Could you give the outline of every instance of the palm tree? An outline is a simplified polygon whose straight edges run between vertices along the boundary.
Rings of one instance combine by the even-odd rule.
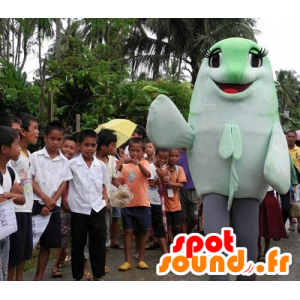
[[[85,18],[80,20],[81,26],[82,24],[82,28],[80,31],[81,37],[84,41],[86,46],[88,44],[91,49],[95,48],[97,44],[101,44],[103,43],[104,33],[105,28],[104,23],[105,23],[104,19],[95,19]]]
[[[16,19],[19,24],[17,37],[18,35],[17,48],[17,59],[16,66],[20,66],[21,56],[21,52],[23,52],[23,58],[20,68],[22,71],[24,67],[27,59],[28,54],[30,50],[34,43],[33,41],[33,37],[35,30],[35,23],[36,23],[35,19],[29,18],[19,18],[21,19]]]
[[[70,41],[71,39],[80,40],[81,38],[80,29],[81,31],[81,25],[80,20],[79,20],[68,18],[67,21],[67,25],[65,29],[63,26],[61,27],[59,39],[57,37],[58,33],[56,31],[56,38],[54,42],[55,43],[50,44],[48,51],[49,55],[55,55],[57,58],[57,49],[60,49],[61,55],[62,57],[64,54],[64,52],[68,50],[70,46]],[[57,46],[57,44],[58,43],[61,45]]]
[[[40,104],[40,112],[41,124],[40,126],[43,131],[44,127],[44,108],[45,110],[44,100],[46,87],[45,74],[45,60],[43,65],[42,52],[42,42],[43,42],[45,38],[53,38],[54,34],[53,27],[52,29],[52,24],[53,20],[48,18],[38,18],[40,19],[35,19],[36,21],[37,33],[39,60],[39,75],[41,87]]]
[[[132,34],[126,41],[124,48],[124,54],[128,56],[132,64],[133,71],[134,73],[143,66],[153,71],[153,80],[157,80],[159,73],[159,66],[163,64],[169,64],[167,62],[170,56],[171,50],[171,46],[169,42],[171,35],[170,31],[172,27],[170,25],[169,19],[160,19],[156,18],[154,19],[138,19],[135,25],[132,29]]]
[[[60,18],[56,18],[55,20],[56,30],[56,42],[55,40],[56,48],[56,53],[57,59],[59,59],[61,55],[61,30],[62,22]]]
[[[255,40],[255,35],[258,31],[254,30],[255,19],[174,19],[148,19],[138,25],[132,37],[128,39],[125,45],[125,54],[134,53],[134,57],[129,58],[132,60],[134,58],[138,65],[134,68],[139,68],[141,64],[153,70],[154,80],[157,73],[156,63],[169,65],[167,64],[172,55],[180,60],[178,73],[180,75],[181,61],[189,65],[193,84],[195,82],[203,56],[207,49],[219,40],[230,37],[242,37]],[[147,30],[151,32],[155,36],[149,37]]]
[[[300,88],[299,75],[295,71],[291,70],[287,71],[288,70],[280,70],[275,72],[276,79],[275,83],[277,94],[279,105],[279,112],[282,117],[284,117],[283,112],[289,108],[291,111],[291,117],[299,115],[298,109],[299,103],[299,96]]]
[[[182,69],[179,65],[181,64],[181,60],[180,59],[172,58],[170,59],[169,68],[168,65],[167,65],[163,68],[165,72],[165,78],[163,78],[167,81],[169,80],[186,81],[186,77],[187,77],[184,73]],[[166,68],[168,67],[168,69]]]
[[[0,44],[0,54],[3,58],[4,56],[8,62],[9,61],[10,55],[10,45],[11,47],[10,39],[11,29],[10,22],[10,18],[1,18],[0,21],[0,39],[1,37]]]
[[[145,25],[151,32],[151,33],[156,35],[156,40],[154,44],[153,51],[153,55],[150,59],[151,65],[153,65],[153,80],[157,79],[159,75],[159,68],[162,62],[167,62],[166,65],[167,65],[166,69],[169,70],[168,64],[171,50],[169,46],[170,44],[170,40],[172,33],[171,31],[172,29],[170,22],[170,19],[155,18],[153,19],[147,19]],[[165,43],[164,39],[167,41]],[[163,58],[163,60],[160,59]]]

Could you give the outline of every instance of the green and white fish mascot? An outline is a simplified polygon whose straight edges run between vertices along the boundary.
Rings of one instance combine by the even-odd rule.
[[[254,42],[250,40],[239,38],[228,38],[217,43],[210,48],[205,55],[197,77],[190,105],[188,124],[169,97],[161,95],[154,100],[149,109],[147,124],[147,135],[156,146],[168,148],[187,148],[190,171],[197,191],[203,201],[204,215],[204,233],[221,233],[221,228],[232,226],[237,238],[237,245],[248,248],[248,259],[256,261],[256,247],[258,235],[258,218],[259,204],[266,194],[268,187],[272,187],[281,194],[286,194],[290,187],[290,163],[287,143],[279,121],[278,103],[272,71],[266,51]],[[253,279],[255,276],[238,276],[238,280]],[[224,280],[229,277],[216,276],[215,278]]]

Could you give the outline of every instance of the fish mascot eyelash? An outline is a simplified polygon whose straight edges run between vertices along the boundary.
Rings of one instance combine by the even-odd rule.
[[[213,55],[221,51],[220,49],[215,49],[214,52],[210,52],[212,51],[209,49],[204,53],[204,57],[206,58],[210,58]],[[268,50],[264,48],[261,48],[259,52],[255,55],[261,56],[259,57],[264,57],[268,55]],[[216,51],[217,50],[219,51]]]
[[[264,48],[260,48],[262,49],[256,54],[259,55],[260,57],[264,57],[268,55],[268,50]]]

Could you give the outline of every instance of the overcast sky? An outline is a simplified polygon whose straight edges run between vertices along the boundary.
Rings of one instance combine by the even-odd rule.
[[[257,36],[257,40],[259,45],[267,49],[269,52],[268,56],[271,62],[273,72],[278,71],[281,69],[286,70],[295,70],[299,76],[300,74],[300,37],[299,30],[300,28],[299,21],[293,18],[285,18],[279,22],[278,19],[270,17],[266,17],[258,20],[258,24],[257,29],[261,30],[261,34]]]
[[[41,4],[40,0],[14,0],[13,8],[9,2],[2,3],[2,7],[0,13],[0,17],[35,17],[84,17],[105,18],[109,17],[124,18],[149,17],[147,18],[163,17],[218,18],[248,17],[259,18],[257,29],[261,30],[261,35],[257,36],[258,44],[268,50],[273,72],[281,70],[295,70],[300,76],[300,32],[299,11],[296,0],[275,1],[251,0],[251,2],[243,2],[240,0],[227,0],[201,1],[189,0],[181,1],[177,3],[168,1],[152,0],[148,4],[142,5],[140,0],[127,0],[101,1],[85,0],[84,2],[73,0],[71,6],[69,1],[53,0],[46,10],[37,10],[33,7],[40,8]],[[26,70],[30,77],[34,69],[38,67],[38,59],[29,59],[26,65]],[[49,43],[45,42],[45,50]]]

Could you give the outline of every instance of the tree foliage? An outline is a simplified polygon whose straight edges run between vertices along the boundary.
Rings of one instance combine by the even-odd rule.
[[[74,128],[77,113],[81,115],[81,128],[95,128],[100,124],[114,118],[127,118],[145,127],[149,106],[158,94],[164,94],[171,98],[187,120],[192,89],[205,51],[213,44],[222,39],[235,36],[255,40],[255,36],[258,32],[254,29],[255,19],[247,18],[224,19],[169,18],[154,19],[144,18],[135,19],[101,18],[66,19],[52,18],[8,18],[0,20],[0,110],[12,113],[22,111],[30,113],[36,116],[41,126],[47,121],[49,100],[48,93],[53,94],[53,117],[61,121],[65,126],[70,125]],[[282,119],[286,126],[297,129],[300,111],[299,104],[299,86],[298,75],[293,71],[281,70],[276,73],[276,85]],[[29,83],[24,68],[29,54],[32,53],[38,49],[39,64],[34,81]],[[46,55],[42,55],[42,45],[46,39],[54,40]],[[290,118],[282,116],[283,109],[290,109]]]

